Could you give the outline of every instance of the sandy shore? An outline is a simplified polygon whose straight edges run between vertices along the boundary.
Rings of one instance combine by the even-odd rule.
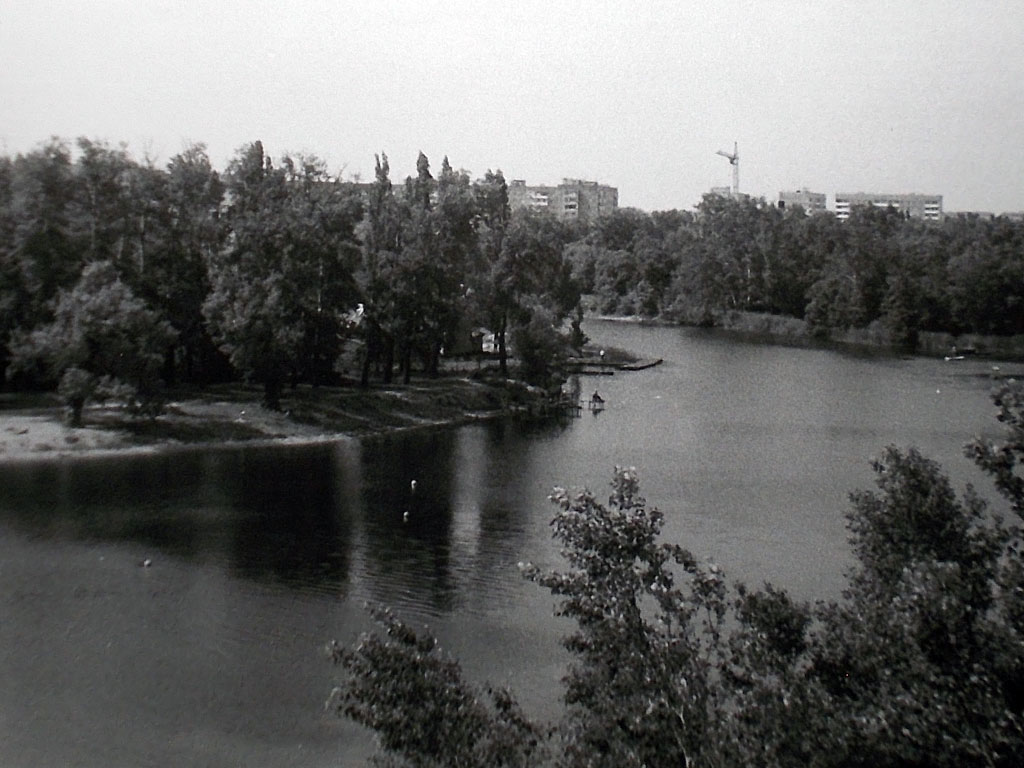
[[[59,406],[20,408],[9,402],[0,411],[0,462],[121,453],[146,452],[189,445],[246,442],[317,442],[413,428],[454,424],[500,415],[506,403],[496,387],[466,379],[448,378],[401,387],[361,390],[353,388],[303,388],[286,394],[281,412],[270,411],[259,404],[259,390],[239,386],[225,387],[168,402],[162,414],[154,419],[134,418],[120,407],[106,405],[87,407],[83,427],[68,427]]]
[[[144,434],[135,429],[118,425],[131,420],[115,409],[95,408],[86,414],[86,425],[74,429],[65,423],[60,408],[51,413],[31,415],[0,413],[0,461],[144,452],[151,452],[162,448],[202,443],[250,441],[293,441],[343,438],[344,434],[327,434],[316,428],[288,421],[284,415],[269,412],[254,403],[240,409],[236,403],[210,404],[196,402],[171,405],[172,411],[145,425]],[[208,435],[192,440],[180,436],[181,426],[200,423]]]
[[[123,449],[129,446],[125,434],[93,427],[71,428],[61,422],[61,413],[50,415],[32,415],[6,414],[0,415],[0,460],[38,457],[44,455],[63,455]]]

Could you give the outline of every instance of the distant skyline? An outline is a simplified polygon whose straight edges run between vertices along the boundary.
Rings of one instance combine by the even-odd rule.
[[[126,142],[134,157],[152,156],[160,166],[194,141],[205,143],[214,165],[222,170],[239,147],[258,138],[273,159],[287,152],[318,154],[335,174],[372,180],[375,153],[387,152],[396,182],[413,173],[420,149],[437,172],[444,156],[476,178],[493,168],[532,184],[556,184],[564,177],[591,179],[619,188],[619,204],[650,210],[693,207],[711,187],[730,184],[731,166],[715,152],[739,145],[741,192],[774,200],[780,190],[838,191],[942,194],[945,210],[1021,211],[1024,207],[1024,10],[1022,2],[884,1],[636,2],[388,2],[332,0],[221,0],[205,3],[182,0],[0,0],[0,153],[27,153],[52,135]]]

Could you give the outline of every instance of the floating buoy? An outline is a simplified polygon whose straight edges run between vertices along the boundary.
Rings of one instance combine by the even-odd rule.
[[[417,482],[414,478],[410,483],[410,503],[415,509],[416,503],[415,498],[417,487]],[[403,514],[403,523],[408,523],[410,516],[410,511],[406,510]]]

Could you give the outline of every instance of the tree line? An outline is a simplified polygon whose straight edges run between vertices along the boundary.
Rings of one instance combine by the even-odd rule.
[[[1024,385],[1010,382],[995,397],[1006,438],[998,442],[974,441],[965,451],[994,482],[1012,516],[1007,523],[970,489],[959,497],[940,467],[914,449],[887,448],[873,464],[878,490],[853,493],[846,517],[854,560],[841,598],[808,605],[769,583],[757,589],[729,582],[720,568],[660,539],[664,515],[644,502],[635,469],[616,469],[607,501],[590,492],[555,489],[552,526],[566,562],[557,572],[521,564],[524,576],[550,591],[557,600],[556,613],[572,622],[563,644],[570,653],[559,720],[549,723],[532,720],[508,690],[473,683],[428,631],[415,630],[385,608],[373,609],[378,628],[350,645],[331,644],[330,653],[342,672],[329,703],[336,712],[375,730],[384,765],[423,768],[493,766],[587,768],[693,767],[840,768],[1018,767],[1024,748],[1024,560],[1021,519],[1024,508]]]
[[[626,208],[600,221],[588,237],[571,245],[567,251],[583,293],[592,294],[597,310],[610,314],[636,314],[688,323],[714,325],[723,313],[739,310],[803,318],[813,333],[825,337],[842,330],[880,325],[897,346],[913,349],[920,331],[1001,335],[1024,334],[1024,222],[1004,217],[955,216],[938,223],[906,218],[893,208],[855,207],[845,222],[828,212],[808,216],[798,205],[785,210],[759,199],[706,195],[694,211],[643,212]]]
[[[132,158],[125,146],[79,138],[74,145],[55,137],[29,153],[0,158],[0,363],[6,388],[57,386],[75,414],[89,397],[118,395],[143,410],[158,402],[162,386],[242,377],[262,384],[266,403],[276,409],[287,384],[408,380],[414,370],[436,376],[443,356],[466,348],[473,329],[493,331],[501,373],[546,386],[558,380],[559,361],[581,343],[582,296],[601,313],[645,315],[682,323],[715,325],[724,313],[740,310],[801,318],[820,337],[851,328],[881,326],[894,344],[913,349],[921,331],[1007,335],[1024,332],[1024,222],[959,216],[937,223],[906,219],[891,209],[859,208],[844,222],[829,214],[806,215],[798,206],[784,211],[759,199],[707,195],[694,211],[643,212],[625,208],[591,223],[569,222],[528,210],[510,211],[506,181],[499,170],[474,180],[444,159],[436,176],[421,152],[414,176],[394,184],[386,155],[377,156],[373,181],[360,184],[334,178],[317,157],[284,155],[275,163],[257,141],[240,148],[222,173],[214,169],[203,145],[192,145],[162,166]],[[518,365],[509,371],[513,341]]]
[[[79,138],[74,145],[55,137],[29,153],[0,158],[0,368],[6,371],[6,385],[18,389],[57,385],[76,415],[90,396],[117,394],[144,410],[170,382],[203,383],[238,376],[262,383],[266,404],[277,409],[286,384],[338,382],[343,352],[357,362],[353,377],[366,387],[375,379],[390,384],[396,375],[408,381],[414,367],[428,375],[437,374],[442,353],[464,349],[474,327],[494,330],[501,374],[509,376],[509,351],[514,339],[521,365],[514,373],[543,385],[570,341],[562,327],[579,306],[579,290],[562,251],[574,232],[552,218],[510,211],[505,180],[498,170],[475,182],[445,159],[436,178],[421,152],[415,176],[393,186],[386,154],[378,157],[372,183],[341,182],[315,157],[285,155],[275,163],[258,140],[239,149],[222,174],[213,168],[203,144],[191,145],[163,167],[133,158],[125,147]]]

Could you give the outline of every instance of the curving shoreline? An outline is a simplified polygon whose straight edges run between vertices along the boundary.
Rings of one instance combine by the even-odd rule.
[[[57,395],[3,395],[0,399],[0,462],[77,458],[184,449],[195,446],[288,443],[293,444],[337,441],[406,430],[452,426],[519,413],[531,413],[549,394],[518,381],[498,378],[494,371],[469,362],[434,379],[415,379],[408,384],[376,385],[364,390],[352,384],[344,386],[300,386],[284,391],[281,411],[272,411],[261,405],[262,391],[257,385],[234,383],[168,391],[163,412],[155,418],[134,417],[119,405],[102,404],[87,406],[83,414],[84,427],[67,426]],[[642,359],[624,349],[587,347],[565,363],[569,371],[582,367],[611,367],[622,370],[638,370],[661,362]]]
[[[500,416],[507,412],[508,392],[498,385],[461,378],[444,378],[405,386],[360,390],[342,387],[300,388],[285,395],[282,412],[271,411],[260,405],[259,389],[238,385],[217,387],[205,392],[195,392],[168,402],[162,414],[154,419],[134,418],[119,406],[101,405],[86,408],[83,427],[69,427],[64,421],[62,408],[56,404],[19,408],[16,402],[0,412],[0,462],[47,460],[122,455],[220,445],[295,444],[337,441],[390,432],[454,425]]]

